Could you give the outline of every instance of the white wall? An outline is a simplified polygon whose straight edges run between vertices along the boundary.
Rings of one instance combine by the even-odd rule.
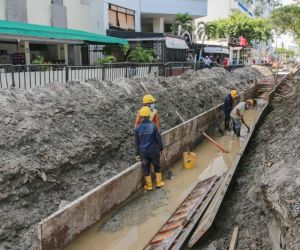
[[[27,0],[27,9],[28,23],[38,24],[42,25],[46,25],[50,26],[51,24],[51,11],[50,7],[51,3],[51,0]]]
[[[202,18],[197,19],[197,22],[202,21],[206,21],[204,22],[211,21],[221,18],[227,18],[231,13],[231,1],[229,0],[221,0],[223,1],[217,0],[208,0],[207,12],[207,16]]]
[[[90,5],[86,5],[82,4],[80,0],[64,0],[64,5],[67,9],[67,24],[68,28],[73,29],[77,29],[92,32],[91,21],[90,9]]]
[[[0,20],[5,20],[6,19],[5,10],[5,0],[0,0]]]
[[[170,14],[174,15],[178,13],[186,13],[186,12],[193,16],[197,17],[206,16],[207,12],[207,2],[209,2],[212,0],[141,0],[141,12],[143,13],[160,14]],[[219,0],[217,1],[221,2],[224,0]]]
[[[106,33],[104,29],[104,0],[90,0],[90,10],[91,26],[90,30],[94,33],[99,33],[104,34]]]

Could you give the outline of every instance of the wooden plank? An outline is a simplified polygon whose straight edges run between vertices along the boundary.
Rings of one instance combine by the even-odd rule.
[[[205,199],[198,208],[188,224],[187,224],[183,230],[183,231],[177,238],[174,242],[172,246],[171,244],[170,250],[180,250],[182,246],[193,229],[201,217],[207,207],[213,198],[223,181],[225,174],[224,175],[220,177],[208,194]]]
[[[220,178],[215,176],[209,178],[198,183],[174,212],[167,221],[160,229],[154,237],[149,242],[144,249],[150,250],[155,249],[162,249],[166,250],[171,246],[183,229],[187,223],[192,217],[195,213],[197,209],[203,201],[214,186],[215,184]],[[182,217],[181,212],[180,214],[181,220],[175,224],[171,224],[167,222],[173,221],[178,218],[178,211],[184,211],[185,216]],[[192,203],[191,201],[191,197],[195,197]],[[189,204],[189,206],[185,206],[185,204]],[[195,194],[199,194],[196,197]],[[184,206],[184,208],[181,207]]]
[[[239,227],[237,223],[234,224],[234,228],[233,230],[231,239],[230,243],[229,250],[235,250],[237,245],[237,241],[238,237]]]

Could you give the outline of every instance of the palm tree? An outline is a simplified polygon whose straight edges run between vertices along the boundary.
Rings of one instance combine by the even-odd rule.
[[[172,33],[175,35],[182,36],[183,34],[188,32],[190,35],[190,37],[193,32],[194,28],[193,20],[192,16],[187,13],[177,13],[173,22],[172,27]]]
[[[151,50],[146,50],[144,49],[140,46],[138,46],[130,52],[127,58],[129,61],[133,62],[144,63],[148,63],[152,62],[155,58],[155,55],[153,51]]]
[[[202,56],[203,50],[204,42],[206,38],[209,39],[215,36],[216,34],[217,27],[214,23],[201,21],[197,25],[197,34],[200,39],[202,39],[202,44],[200,53],[200,57]]]

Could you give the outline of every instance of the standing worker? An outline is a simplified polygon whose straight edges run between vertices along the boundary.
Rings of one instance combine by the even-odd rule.
[[[145,106],[140,109],[139,114],[141,118],[141,123],[135,128],[136,154],[136,159],[141,160],[143,165],[145,182],[144,189],[150,191],[152,190],[151,167],[151,163],[154,167],[156,176],[156,186],[159,188],[165,185],[163,181],[162,182],[162,177],[160,165],[160,153],[162,152],[163,148],[162,140],[158,130],[154,123],[150,121],[151,110],[149,106]]]
[[[235,108],[231,111],[230,115],[232,119],[233,123],[233,129],[235,134],[239,137],[240,135],[241,127],[241,123],[242,123],[247,127],[248,131],[249,134],[250,130],[250,127],[246,124],[243,116],[246,109],[247,109],[256,105],[257,103],[257,101],[253,99],[249,99],[245,102],[241,102],[235,106]]]
[[[238,92],[237,90],[231,90],[230,94],[227,95],[224,101],[223,110],[223,111],[225,115],[225,129],[227,130],[229,129],[230,117],[230,113],[232,110],[238,97],[239,97]]]
[[[154,123],[159,131],[160,128],[158,113],[158,110],[157,112],[156,105],[155,106],[156,99],[151,95],[145,95],[143,98],[143,102],[144,106],[146,106],[150,107],[151,112],[150,117],[150,121],[154,122]],[[135,122],[135,123],[134,127],[137,128],[137,127],[141,122],[141,117],[139,113],[138,111],[138,113]]]

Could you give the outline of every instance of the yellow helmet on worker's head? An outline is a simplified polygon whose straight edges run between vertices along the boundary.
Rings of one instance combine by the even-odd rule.
[[[145,95],[143,98],[143,104],[148,104],[153,103],[157,100],[151,95]]]
[[[256,105],[257,103],[257,101],[253,99],[248,99],[247,102],[250,107],[251,105],[251,107]]]
[[[238,91],[236,90],[231,90],[230,94],[232,98],[236,98],[240,95],[238,95]]]
[[[151,113],[151,111],[150,107],[146,106],[142,107],[139,111],[139,115],[142,117],[149,117]]]

